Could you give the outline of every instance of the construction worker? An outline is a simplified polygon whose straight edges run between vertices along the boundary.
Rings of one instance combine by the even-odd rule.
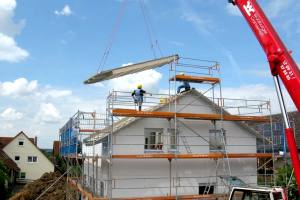
[[[188,81],[182,81],[182,84],[178,86],[177,90],[177,94],[181,93],[181,88],[182,90],[184,87],[184,90],[182,92],[185,92],[190,90],[191,89],[190,85]],[[179,75],[183,76],[186,74],[182,73]]]
[[[143,98],[143,97],[146,92],[146,91],[142,89],[142,84],[138,84],[137,86],[137,90],[136,88],[132,93],[132,96],[134,100],[134,103],[138,105],[138,108],[140,112],[142,108]]]

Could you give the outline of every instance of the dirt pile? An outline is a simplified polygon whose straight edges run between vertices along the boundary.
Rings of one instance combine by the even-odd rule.
[[[62,175],[58,172],[53,172],[51,173],[46,173],[39,179],[35,181],[24,186],[24,188],[19,192],[9,199],[10,200],[34,200],[43,192]],[[72,187],[68,186],[70,185],[66,183],[66,177],[62,177],[58,182],[47,191],[44,195],[39,198],[42,200],[64,200],[68,198],[69,199],[78,199],[78,196],[76,190]]]

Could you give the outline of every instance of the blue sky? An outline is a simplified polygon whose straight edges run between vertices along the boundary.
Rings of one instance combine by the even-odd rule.
[[[134,76],[103,83],[105,85],[91,86],[83,85],[83,81],[96,72],[115,23],[120,7],[125,4],[125,10],[104,69],[109,69],[114,66],[146,60],[153,58],[149,40],[139,1],[104,0],[74,1],[55,0],[47,1],[29,0],[23,1],[1,0],[0,9],[0,135],[14,135],[23,129],[30,136],[38,135],[40,147],[51,147],[53,140],[58,138],[58,129],[79,109],[89,111],[97,110],[102,111],[105,106],[105,97],[110,89],[131,90],[135,85]],[[272,100],[274,112],[278,112],[272,79],[270,75],[265,55],[246,22],[240,15],[238,11],[224,0],[145,0],[145,6],[153,28],[154,38],[158,41],[164,55],[178,54],[185,57],[216,60],[220,62],[223,81],[222,86],[227,97]],[[292,50],[294,59],[299,62],[300,58],[300,2],[296,0],[258,0],[288,48]],[[168,88],[166,69],[160,69],[144,73],[140,76],[145,88],[149,90],[159,91]],[[288,106],[290,110],[294,109],[292,102],[288,99]]]

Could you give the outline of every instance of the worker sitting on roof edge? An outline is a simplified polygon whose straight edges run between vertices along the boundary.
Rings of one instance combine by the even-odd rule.
[[[185,92],[190,90],[191,89],[190,85],[188,81],[182,81],[182,84],[178,86],[177,90],[177,94],[181,93],[181,88],[182,90],[184,87],[184,90],[182,92]],[[183,76],[186,74],[182,73],[179,75]]]
[[[134,103],[137,104],[139,111],[143,110],[142,109],[143,99],[143,97],[146,92],[146,91],[142,89],[142,84],[138,84],[137,89],[136,89],[132,92],[132,96],[134,100]]]

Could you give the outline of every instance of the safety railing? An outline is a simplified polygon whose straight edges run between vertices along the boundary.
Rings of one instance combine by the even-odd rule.
[[[94,134],[108,126],[107,119],[107,115],[94,112],[87,112],[79,111],[73,115],[64,126],[60,129],[59,134],[61,144],[60,147],[60,151],[61,155],[66,156],[76,156],[82,154],[82,142],[89,137]]]
[[[184,57],[180,57],[180,58],[176,64],[171,66],[171,68],[170,70],[175,72],[175,74],[182,74],[200,76],[206,76],[213,77],[218,76],[218,72],[220,71],[220,66],[218,62],[216,61],[204,60],[200,59],[196,59]]]
[[[174,95],[150,93],[146,93],[143,98],[142,109],[144,111],[152,111],[164,106],[169,106],[170,110],[174,110],[175,98],[176,100],[177,113],[178,112],[187,107],[192,108],[196,108],[207,107],[207,105],[211,105],[217,110],[223,109],[230,114],[245,116],[260,115],[270,115],[270,105],[269,101],[255,100],[240,99],[212,97],[208,97],[198,92],[196,92],[199,98],[207,101],[204,103],[199,103],[199,101],[192,101],[185,103],[178,100],[182,95]],[[110,108],[130,109],[137,110],[138,108],[136,103],[130,92],[118,91],[112,91],[109,97],[110,97],[109,101],[111,105]]]

